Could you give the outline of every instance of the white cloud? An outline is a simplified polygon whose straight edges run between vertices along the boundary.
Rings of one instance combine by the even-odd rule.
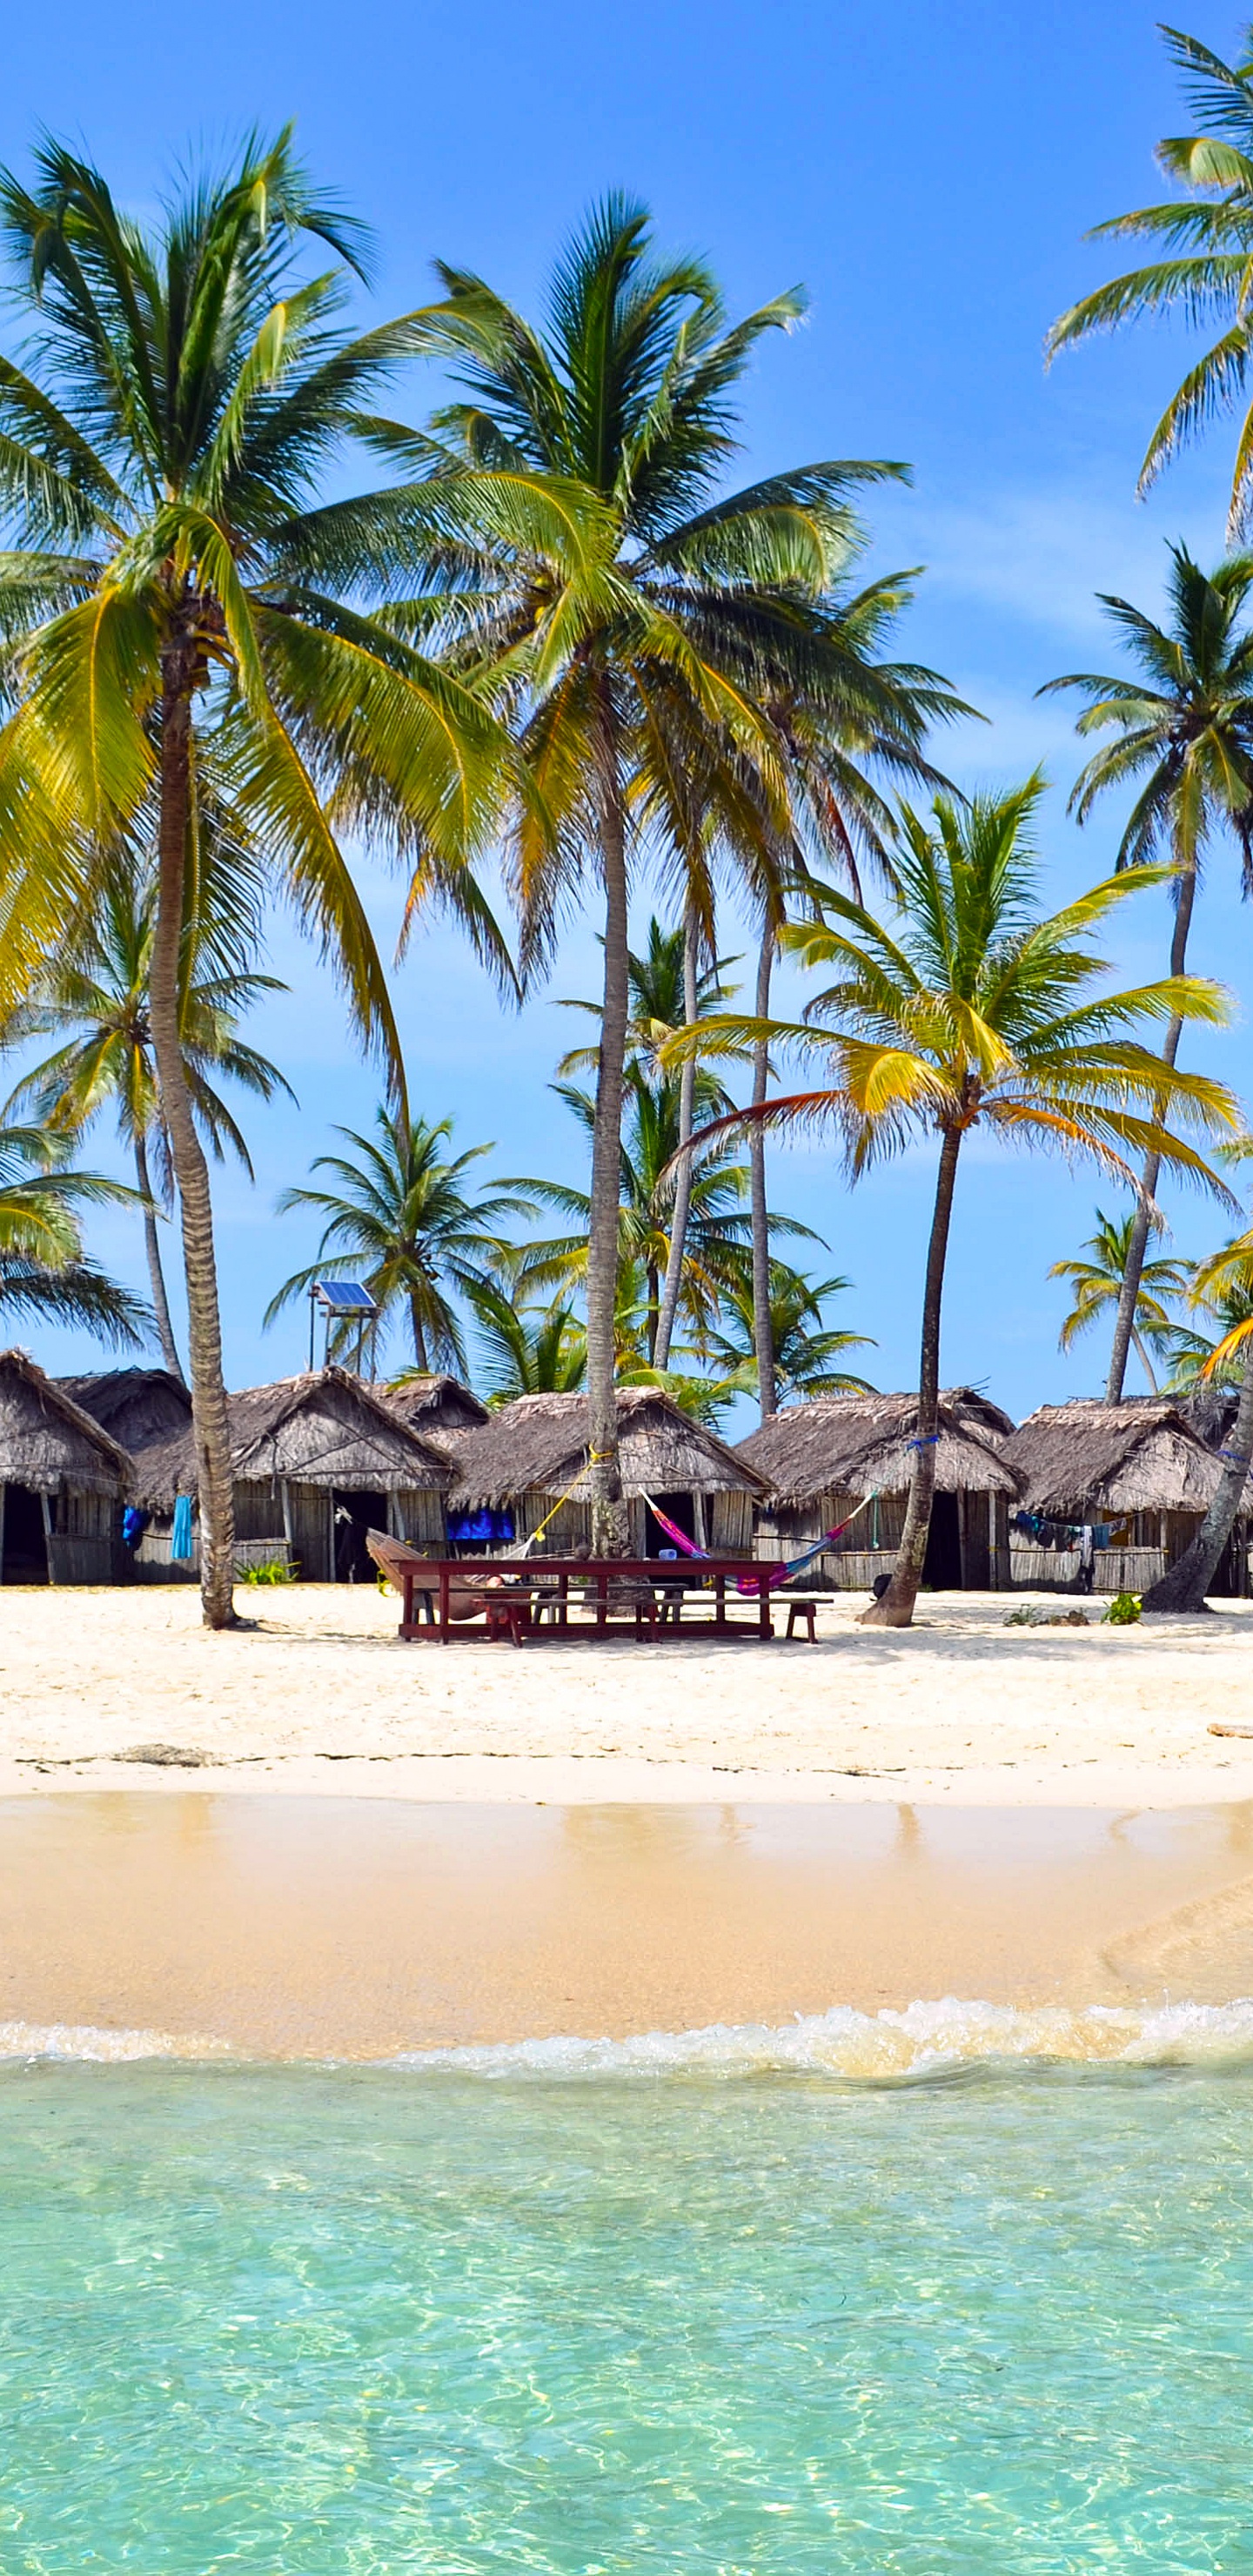
[[[918,497],[907,519],[898,504],[891,503],[880,517],[881,547],[894,554],[905,535],[927,568],[921,596],[930,608],[951,601],[968,601],[1086,647],[1110,632],[1097,592],[1126,596],[1151,611],[1162,602],[1167,542],[1182,535],[1203,562],[1222,552],[1222,511],[1210,499],[1164,486],[1143,505],[1129,496],[1110,499],[1108,467],[1095,458],[1093,481],[1068,476],[1020,487],[1006,486],[952,499]]]

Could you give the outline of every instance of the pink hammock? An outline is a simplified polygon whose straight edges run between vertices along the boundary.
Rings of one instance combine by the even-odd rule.
[[[875,1488],[845,1521],[827,1532],[813,1545],[799,1556],[772,1569],[767,1582],[767,1590],[777,1589],[810,1564],[836,1542],[875,1498],[880,1489]],[[686,1557],[702,1561],[708,1561],[708,1551],[697,1546],[645,1493],[643,1497],[659,1526]],[[746,1597],[757,1597],[760,1588],[759,1579],[741,1577],[737,1581],[737,1592]]]

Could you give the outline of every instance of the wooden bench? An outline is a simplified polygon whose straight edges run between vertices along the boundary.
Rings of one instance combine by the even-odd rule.
[[[787,1607],[786,1641],[793,1640],[798,1620],[804,1623],[808,1642],[816,1642],[816,1611],[819,1603],[830,1598],[829,1594],[801,1593],[792,1594],[782,1590],[776,1597],[777,1605]]]

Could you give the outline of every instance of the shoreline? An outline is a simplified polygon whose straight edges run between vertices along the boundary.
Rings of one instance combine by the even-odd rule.
[[[822,1605],[818,1644],[411,1648],[395,1639],[395,1605],[371,1589],[308,1588],[254,1602],[255,1627],[210,1635],[194,1592],[0,1593],[0,2054],[21,2055],[39,2033],[95,2033],[88,2055],[154,2033],[159,2054],[366,2060],[445,2049],[641,2044],[724,2025],[774,2049],[799,2017],[870,2017],[869,2067],[897,2063],[881,2019],[960,1997],[972,2054],[988,2054],[987,2013],[1014,2054],[1031,2039],[1015,2016],[1061,2014],[1041,2048],[1099,2057],[1116,2044],[1090,2017],[1233,2006],[1253,1994],[1253,1743],[1206,1732],[1248,1718],[1253,1606],[1135,1629],[1007,1629],[1005,1596],[929,1596],[910,1632],[859,1631],[859,1596]]]
[[[961,1809],[904,1802],[551,1806],[261,1796],[187,1789],[171,1799],[115,1792],[0,1801],[0,2055],[39,2053],[39,2034],[95,2034],[100,2055],[137,2033],[158,2034],[157,2055],[368,2061],[442,2050],[626,2041],[723,2029],[766,2033],[834,2013],[873,2021],[962,1997],[978,2053],[987,2054],[986,2016],[1052,2015],[1089,2035],[1060,2053],[1108,2055],[1165,2007],[1228,2006],[1253,1995],[1253,1804],[1129,1813],[1070,1808]]]
[[[271,1796],[276,1799],[379,1800],[458,1807],[497,1803],[504,1807],[692,1806],[731,1800],[765,1806],[923,1804],[989,1811],[1036,1809],[1165,1813],[1253,1801],[1253,1758],[1216,1758],[1167,1775],[1159,1764],[1114,1766],[1091,1757],[1032,1769],[1015,1756],[998,1765],[898,1765],[757,1770],[750,1765],[599,1755],[434,1754],[299,1753],[220,1757],[191,1765],[102,1756],[0,1757],[0,1800],[31,1800],[68,1794]]]

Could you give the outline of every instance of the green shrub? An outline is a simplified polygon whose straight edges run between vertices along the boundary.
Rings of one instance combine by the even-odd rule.
[[[257,1586],[272,1586],[289,1585],[296,1580],[294,1568],[285,1560],[278,1559],[250,1565],[244,1569],[242,1579],[247,1584]]]
[[[1142,1615],[1141,1597],[1127,1591],[1123,1591],[1113,1596],[1103,1615],[1103,1624],[1126,1625],[1138,1623]]]
[[[1020,1627],[1087,1626],[1089,1622],[1086,1612],[1078,1608],[1049,1613],[1036,1605],[1026,1604],[1008,1615],[1002,1624],[1008,1627]]]

